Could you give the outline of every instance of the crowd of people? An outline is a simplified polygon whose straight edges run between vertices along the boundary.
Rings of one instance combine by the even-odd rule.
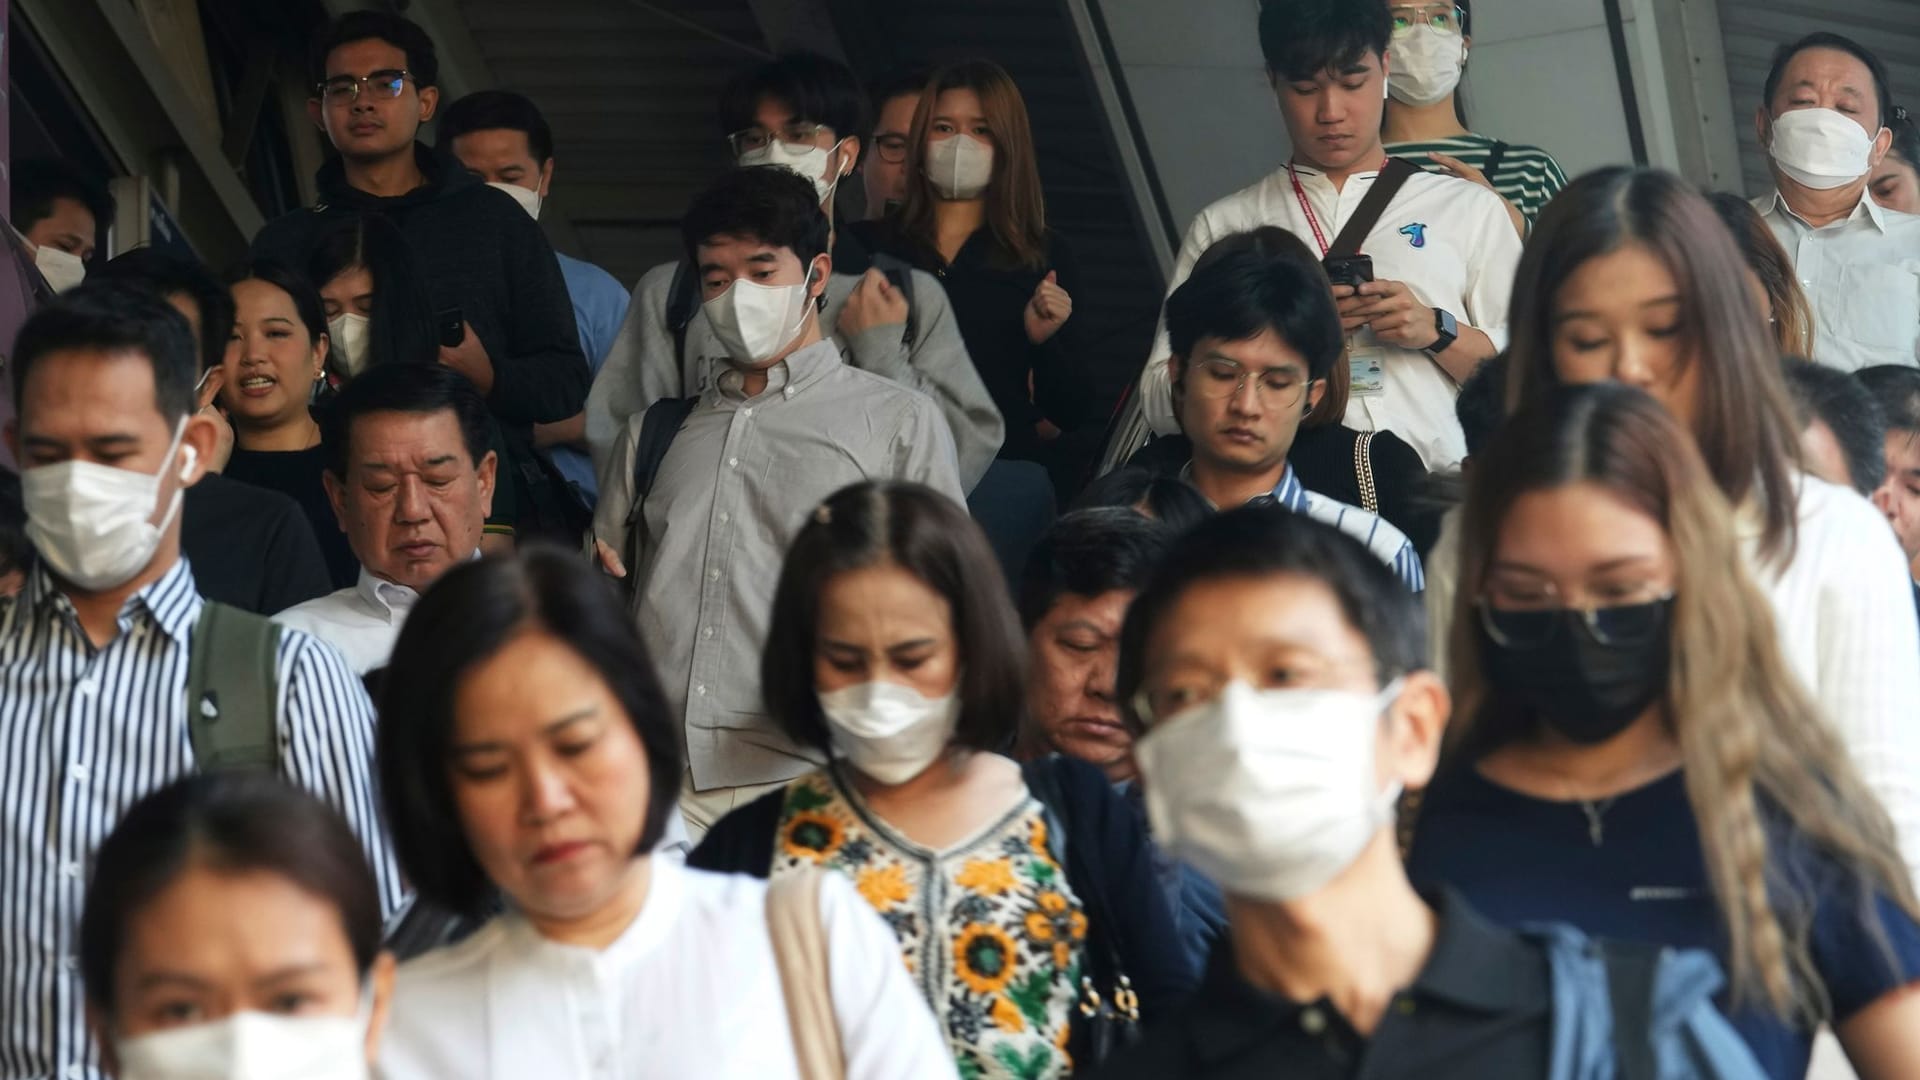
[[[7,356],[14,410],[0,495],[0,1079],[576,1077],[1008,1078],[1489,1077],[1804,1079],[1826,1045],[1862,1080],[1920,1075],[1920,134],[1871,49],[1828,32],[1780,45],[1754,115],[1776,190],[1751,201],[1651,169],[1611,166],[1568,180],[1549,152],[1473,131],[1458,91],[1473,39],[1469,0],[1263,0],[1256,28],[1291,153],[1268,177],[1203,209],[1183,240],[1149,356],[1096,355],[1070,243],[1051,227],[1021,88],[984,58],[860,79],[843,62],[794,52],[739,72],[715,110],[732,161],[684,210],[681,255],[625,286],[550,247],[538,223],[562,150],[533,100],[501,88],[442,103],[433,41],[397,14],[343,14],[312,43],[310,114],[336,152],[317,176],[320,203],[269,222],[230,275],[152,250],[95,255],[112,203],[71,165],[18,163],[11,222],[48,289]],[[1113,364],[1137,373],[1144,442],[1095,389]],[[867,213],[843,221],[838,194],[857,174]]]

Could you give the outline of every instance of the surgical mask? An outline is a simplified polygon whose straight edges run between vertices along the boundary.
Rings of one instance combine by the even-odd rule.
[[[56,576],[89,592],[114,588],[128,581],[150,562],[163,536],[181,506],[186,478],[196,460],[196,449],[187,446],[177,476],[181,481],[158,525],[149,520],[156,507],[162,480],[181,445],[187,418],[182,418],[158,473],[148,474],[85,461],[69,461],[25,469],[21,475],[22,495],[27,517],[26,533],[43,561]]]
[[[1228,684],[1217,699],[1154,726],[1134,747],[1155,840],[1231,894],[1269,902],[1291,901],[1319,890],[1352,865],[1381,829],[1392,821],[1400,784],[1379,785],[1375,757],[1381,715],[1399,695],[1399,680],[1377,694],[1315,689],[1256,690],[1240,680]]]
[[[813,145],[799,151],[776,139],[770,139],[766,146],[741,154],[736,162],[743,167],[772,166],[784,166],[812,182],[818,199],[823,205],[829,201],[846,167],[837,154],[845,139],[826,150]],[[830,162],[834,170],[831,179],[826,176]]]
[[[812,274],[810,267],[805,279],[799,285],[762,285],[743,278],[736,280],[725,292],[703,303],[704,313],[728,356],[743,364],[759,364],[771,359],[798,335],[813,302],[808,295]]]
[[[370,319],[366,316],[351,312],[343,312],[327,322],[332,355],[349,378],[356,377],[367,368],[370,349]]]
[[[1823,108],[1789,110],[1773,119],[1769,154],[1783,173],[1802,185],[1815,190],[1829,190],[1845,186],[1868,174],[1872,168],[1871,158],[1874,140],[1858,122],[1835,110]]]
[[[1482,613],[1477,622],[1484,676],[1498,698],[1532,712],[1545,724],[1578,745],[1599,745],[1619,735],[1664,694],[1669,684],[1671,598],[1648,603],[1597,609],[1592,615],[1573,609],[1520,613]],[[1505,642],[1493,632],[1505,624],[1510,629]],[[1529,644],[1511,644],[1515,636],[1523,636]],[[1594,625],[1612,634],[1597,634]]]
[[[1461,79],[1467,53],[1464,38],[1457,34],[1444,33],[1431,26],[1420,25],[1393,39],[1388,89],[1390,96],[1408,105],[1425,106],[1440,102],[1454,91]]]
[[[122,1080],[365,1080],[370,1075],[366,1046],[369,1013],[364,1009],[359,1017],[290,1017],[248,1011],[236,1013],[217,1021],[161,1031],[116,1042]]]
[[[945,139],[928,143],[925,155],[926,172],[934,188],[943,199],[962,200],[977,198],[987,189],[992,176],[994,150],[992,145],[968,135],[957,134]]]
[[[866,775],[883,784],[901,784],[923,772],[943,754],[952,740],[960,711],[957,692],[932,700],[911,688],[877,680],[817,695],[828,728],[834,755],[846,759]]]
[[[512,197],[529,216],[537,221],[543,201],[542,197],[538,191],[517,184],[501,182],[489,182],[487,186],[497,189]]]
[[[66,292],[81,284],[87,274],[85,264],[80,257],[49,245],[41,245],[36,248],[35,264],[48,285],[56,294]]]

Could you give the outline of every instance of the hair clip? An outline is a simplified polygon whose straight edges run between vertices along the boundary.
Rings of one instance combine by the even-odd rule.
[[[812,516],[813,520],[820,525],[830,525],[832,521],[832,513],[830,507],[824,503],[817,507]]]

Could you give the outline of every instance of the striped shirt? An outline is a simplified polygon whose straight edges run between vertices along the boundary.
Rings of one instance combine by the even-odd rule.
[[[1388,566],[1413,593],[1422,593],[1425,587],[1424,569],[1414,546],[1399,529],[1376,514],[1306,489],[1289,463],[1272,493],[1249,500],[1248,505],[1275,505],[1333,527],[1364,544],[1368,550]],[[1191,481],[1190,463],[1182,474],[1182,479]]]
[[[0,760],[7,795],[0,841],[0,1061],[0,1077],[105,1080],[85,1024],[77,955],[83,888],[97,849],[134,801],[194,769],[187,727],[186,688],[190,637],[204,604],[185,558],[124,603],[114,640],[94,649],[68,600],[43,568],[36,569],[15,604],[0,611]],[[341,810],[368,849],[388,912],[398,907],[404,889],[379,825],[372,775],[373,713],[364,688],[335,651],[305,633],[282,631],[277,657],[281,773]]]
[[[1542,148],[1522,144],[1508,144],[1500,162],[1498,172],[1488,178],[1497,192],[1520,210],[1530,226],[1553,196],[1568,184],[1567,178],[1555,159]],[[1498,140],[1472,133],[1443,139],[1385,144],[1385,149],[1392,156],[1408,159],[1423,167],[1432,167],[1428,155],[1438,153],[1456,158],[1484,172]]]

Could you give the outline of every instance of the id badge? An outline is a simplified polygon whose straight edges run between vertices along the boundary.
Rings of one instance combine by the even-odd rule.
[[[1375,351],[1351,353],[1350,358],[1350,395],[1362,397],[1380,396],[1385,392],[1384,355]]]

